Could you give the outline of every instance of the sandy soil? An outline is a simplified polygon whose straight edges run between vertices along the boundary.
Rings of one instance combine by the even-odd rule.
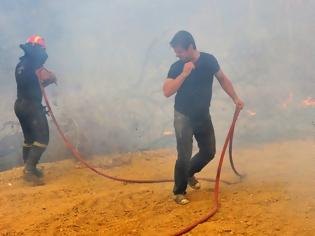
[[[207,212],[212,206],[213,183],[202,182],[202,189],[198,191],[189,190],[188,195],[192,202],[185,206],[177,206],[171,198],[172,183],[154,184],[125,184],[109,180],[99,176],[71,160],[41,164],[46,174],[44,186],[31,187],[24,184],[21,178],[21,167],[0,173],[0,235],[168,235],[182,228]],[[188,235],[315,235],[315,140],[291,141],[235,150],[235,161],[239,170],[247,174],[247,178],[243,182],[231,185],[221,184],[221,207],[219,212],[210,220],[192,230]],[[145,178],[158,178],[171,177],[176,154],[174,149],[165,149],[145,152],[94,158],[91,162],[107,172],[117,176]],[[214,177],[218,158],[199,174],[200,177]],[[222,174],[223,179],[233,181],[239,180],[233,174],[226,159]]]

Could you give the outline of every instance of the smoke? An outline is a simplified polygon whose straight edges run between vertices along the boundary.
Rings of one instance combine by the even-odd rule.
[[[48,88],[49,95],[54,105],[56,116],[63,126],[78,143],[88,146],[92,153],[100,153],[137,150],[175,144],[175,137],[166,135],[172,131],[173,99],[163,98],[161,87],[170,65],[177,59],[168,43],[176,31],[183,29],[190,31],[194,35],[198,49],[215,54],[222,68],[232,81],[239,95],[247,104],[239,120],[236,138],[238,144],[245,145],[270,141],[314,136],[315,106],[303,106],[303,100],[309,97],[315,99],[315,83],[313,65],[315,58],[315,30],[312,24],[315,19],[312,10],[315,6],[313,1],[280,0],[259,2],[250,0],[232,1],[199,0],[194,2],[185,0],[167,1],[122,0],[92,1],[34,1],[2,0],[0,4],[0,60],[1,110],[0,125],[9,120],[16,120],[13,111],[13,104],[16,97],[14,75],[14,69],[21,52],[18,45],[24,42],[26,38],[35,33],[45,37],[49,58],[45,66],[56,74],[59,79],[58,86]],[[234,105],[216,82],[211,110],[218,141],[223,139],[232,116]],[[56,133],[51,123],[52,139],[57,142]]]

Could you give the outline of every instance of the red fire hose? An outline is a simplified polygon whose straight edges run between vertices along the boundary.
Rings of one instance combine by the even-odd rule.
[[[236,109],[234,115],[233,120],[231,125],[222,150],[220,159],[215,180],[206,178],[199,178],[203,180],[215,182],[214,197],[214,206],[209,213],[197,221],[178,232],[172,235],[181,235],[188,232],[198,225],[206,221],[211,217],[218,211],[219,207],[219,185],[220,181],[227,184],[234,184],[228,181],[220,180],[221,169],[223,162],[225,153],[228,143],[230,143],[229,148],[230,160],[231,166],[236,175],[242,177],[242,175],[235,169],[232,156],[232,142],[236,121],[241,110]],[[44,88],[40,82],[41,90],[49,113],[55,125],[65,144],[71,151],[75,158],[89,169],[102,176],[114,180],[129,183],[154,183],[173,182],[173,179],[150,179],[146,180],[140,179],[127,179],[119,177],[112,176],[102,172],[98,170],[94,167],[89,164],[84,160],[79,152],[72,144],[64,134],[57,121],[54,115],[52,110],[46,93]]]

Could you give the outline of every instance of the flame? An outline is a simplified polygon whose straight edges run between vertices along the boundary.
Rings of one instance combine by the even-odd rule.
[[[290,92],[289,96],[283,101],[281,105],[283,108],[287,108],[290,103],[291,103],[293,96],[292,92]]]
[[[255,116],[256,114],[256,112],[250,110],[246,110],[246,113],[250,116]]]
[[[166,131],[163,131],[162,135],[165,136],[170,136],[174,135],[174,132],[169,130],[164,130]]]
[[[307,98],[302,101],[303,106],[306,107],[310,107],[308,106],[315,107],[315,99],[314,99],[310,97]]]

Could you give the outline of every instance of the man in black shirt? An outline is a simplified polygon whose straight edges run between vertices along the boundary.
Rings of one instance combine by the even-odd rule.
[[[23,153],[24,167],[24,179],[29,182],[36,185],[42,184],[41,178],[43,174],[36,166],[42,154],[45,150],[49,141],[49,129],[45,110],[41,103],[42,101],[42,96],[40,83],[45,86],[56,82],[56,77],[50,72],[46,70],[43,66],[48,57],[47,53],[46,53],[44,40],[39,36],[34,35],[28,39],[26,43],[21,45],[20,46],[24,53],[16,67],[15,71],[15,75],[17,86],[17,99],[14,106],[15,113],[21,125],[24,137]]]
[[[244,105],[243,101],[236,94],[230,81],[220,68],[217,60],[213,55],[198,51],[196,47],[195,42],[191,34],[186,31],[178,31],[171,41],[170,44],[179,60],[171,65],[167,78],[164,83],[163,88],[164,96],[169,97],[176,93],[174,111],[174,125],[176,136],[178,157],[175,166],[175,171],[174,176],[175,182],[173,191],[175,201],[179,204],[185,205],[190,201],[185,197],[187,184],[194,189],[200,189],[200,184],[194,176],[194,174],[200,172],[205,165],[214,158],[216,148],[214,131],[209,111],[212,94],[213,75],[217,78],[224,91],[230,96],[237,107],[242,109]],[[193,135],[198,142],[199,151],[195,156],[191,158],[192,152]]]

